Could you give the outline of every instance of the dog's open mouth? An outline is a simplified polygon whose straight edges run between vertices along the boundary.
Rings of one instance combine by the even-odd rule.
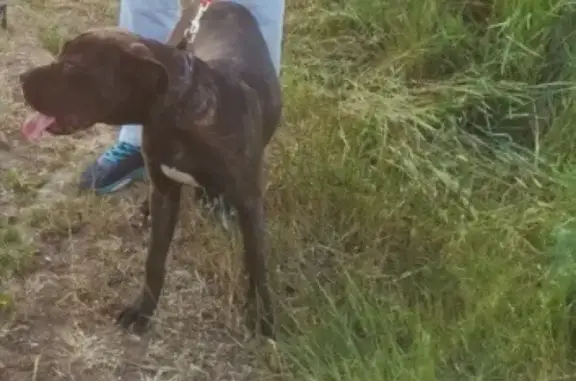
[[[21,130],[22,133],[27,140],[31,142],[36,142],[47,132],[52,135],[68,135],[91,126],[93,123],[86,122],[75,116],[71,115],[63,117],[54,117],[38,112],[33,112],[26,120],[23,124]]]
[[[50,132],[50,130],[56,126],[57,124],[56,118],[51,116],[46,115],[39,112],[35,112],[29,116],[23,124],[21,131],[25,138],[30,141],[36,141],[42,137],[45,131]]]

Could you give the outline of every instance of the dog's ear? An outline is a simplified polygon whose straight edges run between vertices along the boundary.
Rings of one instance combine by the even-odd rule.
[[[130,57],[130,64],[125,66],[130,76],[134,78],[136,84],[146,90],[150,90],[158,92],[164,92],[168,86],[168,72],[164,65],[157,60],[149,47],[140,42],[133,42],[127,47],[127,52]]]

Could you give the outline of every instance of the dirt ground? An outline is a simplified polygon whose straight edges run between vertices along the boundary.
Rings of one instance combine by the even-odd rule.
[[[189,203],[176,234],[169,266],[169,276],[151,332],[140,338],[123,332],[114,325],[115,314],[138,293],[146,248],[147,230],[136,225],[138,201],[144,196],[145,184],[109,197],[77,194],[75,182],[81,168],[114,139],[116,133],[111,127],[101,126],[73,137],[45,138],[36,146],[21,140],[19,129],[26,112],[18,84],[18,73],[31,66],[51,59],[50,54],[43,48],[55,24],[71,32],[97,20],[104,20],[116,11],[95,1],[30,1],[9,4],[11,31],[0,31],[0,215],[6,229],[17,229],[17,236],[2,248],[13,257],[0,263],[11,270],[0,274],[0,381],[103,380],[264,380],[272,377],[257,370],[252,341],[246,338],[237,289],[241,289],[237,236],[218,227]],[[46,13],[39,11],[41,5],[49,9]]]

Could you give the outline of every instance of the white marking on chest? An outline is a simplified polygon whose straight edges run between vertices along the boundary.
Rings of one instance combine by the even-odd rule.
[[[175,168],[169,167],[165,165],[160,165],[161,170],[164,174],[164,175],[173,180],[180,183],[193,186],[197,186],[197,183],[193,176],[178,170]]]

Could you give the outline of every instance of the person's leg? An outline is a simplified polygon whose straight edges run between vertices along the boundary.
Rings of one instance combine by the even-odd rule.
[[[124,125],[121,129],[117,143],[112,146],[92,164],[88,168],[82,175],[80,181],[80,188],[92,189],[99,193],[108,193],[116,191],[134,181],[142,178],[145,173],[143,159],[140,153],[141,135],[141,125]],[[161,41],[166,41],[180,16],[180,0],[120,0],[120,15],[119,26],[148,38],[152,38]]]

